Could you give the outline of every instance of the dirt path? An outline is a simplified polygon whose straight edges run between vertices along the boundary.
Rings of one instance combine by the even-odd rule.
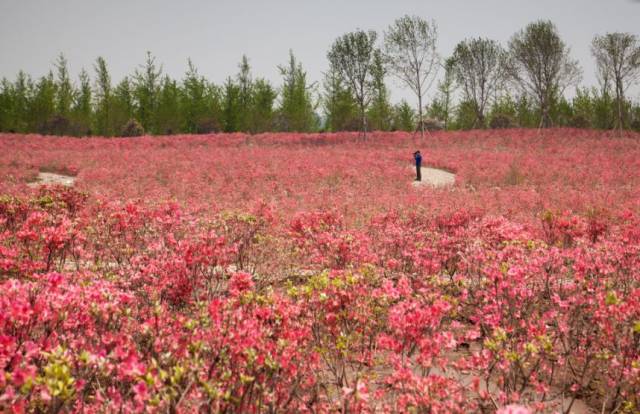
[[[425,167],[421,168],[422,181],[413,181],[412,185],[415,187],[425,186],[426,185],[436,187],[443,187],[453,185],[455,182],[456,177],[455,174],[440,169]],[[415,167],[412,167],[413,171],[415,175]]]
[[[70,176],[47,172],[39,172],[35,182],[28,183],[28,186],[33,187],[37,187],[43,185],[61,185],[70,187],[74,185],[76,177]]]

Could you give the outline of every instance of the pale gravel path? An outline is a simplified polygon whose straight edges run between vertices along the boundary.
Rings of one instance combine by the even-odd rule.
[[[28,183],[28,186],[33,187],[37,187],[43,185],[61,185],[69,187],[73,186],[77,177],[58,174],[46,172],[39,172],[35,182]]]
[[[444,187],[454,185],[456,177],[455,174],[439,169],[427,167],[421,167],[422,182],[414,181],[411,184],[415,187],[427,186],[440,187]],[[413,173],[415,174],[415,165],[412,168]]]

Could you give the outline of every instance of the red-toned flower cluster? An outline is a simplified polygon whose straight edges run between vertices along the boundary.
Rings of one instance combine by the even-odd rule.
[[[410,149],[418,145],[405,135],[375,136],[365,143],[352,134],[181,137],[116,140],[4,136],[0,139],[4,194],[0,198],[0,412],[356,412],[513,413],[597,411],[631,413],[640,409],[640,213],[638,208],[640,147],[636,137],[614,138],[599,133],[558,130],[541,137],[534,131],[478,132],[435,135],[422,144],[428,163],[457,171],[457,183],[451,188],[411,187]],[[24,182],[40,167],[59,171],[77,169],[77,188],[51,187],[29,189]]]

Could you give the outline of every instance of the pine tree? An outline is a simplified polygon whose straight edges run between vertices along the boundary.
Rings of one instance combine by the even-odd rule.
[[[253,89],[252,106],[250,114],[250,132],[255,133],[271,131],[274,125],[274,102],[277,96],[276,92],[269,82],[263,79],[259,79],[254,82]]]
[[[223,126],[224,132],[235,132],[239,131],[240,125],[240,87],[234,83],[232,79],[228,78],[223,87]]]
[[[312,95],[315,86],[314,84],[308,85],[307,80],[307,75],[302,66],[296,59],[291,49],[289,52],[289,61],[287,65],[279,66],[278,68],[283,78],[283,85],[281,91],[282,98],[279,109],[279,129],[283,131],[309,132],[315,129],[316,125],[316,120]]]
[[[253,91],[253,84],[249,62],[247,57],[243,54],[239,67],[239,72],[237,75],[238,97],[238,108],[237,121],[238,123],[237,130],[247,132],[251,129],[250,123]]]
[[[56,109],[57,115],[67,118],[69,118],[72,104],[74,100],[74,89],[69,76],[68,66],[67,61],[63,54],[59,54],[56,64],[57,77],[56,84]]]
[[[157,67],[155,57],[147,51],[145,63],[140,68],[136,70],[133,79],[133,94],[136,105],[135,110],[136,117],[147,133],[157,133],[157,112],[162,71],[162,67]]]
[[[156,132],[160,134],[165,134],[169,135],[175,133],[180,132],[181,121],[180,116],[180,109],[179,105],[180,99],[180,91],[176,81],[171,79],[167,76],[165,76],[162,81],[158,99],[158,105],[156,113],[157,119],[157,123]]]
[[[92,135],[92,118],[93,114],[92,101],[92,90],[89,76],[86,70],[82,69],[79,75],[79,89],[75,99],[72,111],[72,117],[74,126],[77,134],[84,135]]]
[[[375,50],[371,69],[372,81],[371,87],[372,89],[372,97],[368,113],[369,122],[371,130],[388,131],[391,127],[393,115],[392,114],[393,110],[389,102],[389,93],[384,80],[387,73],[384,64],[383,58],[380,50]]]
[[[341,76],[332,68],[326,73],[323,84],[325,92],[322,101],[325,118],[324,129],[330,131],[353,131],[360,129],[360,122],[357,102],[350,89],[344,82]]]
[[[134,92],[132,83],[128,77],[126,77],[121,80],[113,91],[112,102],[112,110],[113,112],[111,124],[115,134],[120,135],[130,121],[134,120],[135,115]]]
[[[205,78],[199,75],[196,68],[190,59],[188,61],[188,69],[183,80],[180,95],[181,101],[180,105],[182,117],[182,129],[188,133],[204,133],[214,131],[218,129],[219,115],[216,117],[214,106],[219,106],[216,93],[211,91],[216,89],[208,84]]]
[[[104,58],[98,57],[94,66],[96,74],[96,80],[94,92],[95,108],[96,130],[97,134],[103,136],[112,136],[115,131],[113,127],[113,104],[111,78]]]
[[[58,107],[57,104],[56,83],[53,75],[50,71],[47,76],[43,76],[35,85],[34,94],[29,106],[29,111],[28,130],[45,134],[51,134],[55,133],[48,124],[52,121]]]

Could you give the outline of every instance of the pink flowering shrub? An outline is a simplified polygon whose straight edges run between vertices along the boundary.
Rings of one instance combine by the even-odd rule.
[[[587,131],[555,130],[542,137],[531,131],[434,133],[424,162],[458,172],[453,189],[412,188],[406,152],[419,144],[404,134],[376,134],[365,144],[353,134],[180,137],[121,140],[60,138],[56,143],[64,151],[50,150],[51,138],[2,136],[0,199],[0,412],[301,412],[568,413],[577,406],[605,412],[634,413],[640,408],[640,216],[637,141]],[[39,163],[77,168],[78,188],[52,187],[29,189],[24,183]],[[504,185],[515,156],[522,167],[519,183]],[[353,161],[355,152],[371,162]]]

